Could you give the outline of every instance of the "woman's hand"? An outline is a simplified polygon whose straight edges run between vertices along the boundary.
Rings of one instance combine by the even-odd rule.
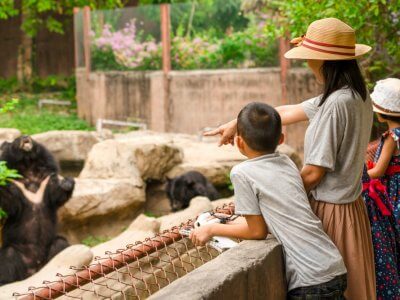
[[[237,129],[237,119],[235,119],[218,127],[217,129],[210,131],[204,133],[204,136],[210,136],[221,135],[220,140],[218,145],[220,146],[229,144],[234,145],[234,139]]]

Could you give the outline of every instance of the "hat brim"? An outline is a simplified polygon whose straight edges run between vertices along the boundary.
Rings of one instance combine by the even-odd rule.
[[[373,111],[380,114],[385,115],[391,116],[400,117],[400,113],[392,113],[386,112],[378,108],[374,105],[373,106]]]
[[[355,49],[355,56],[347,56],[335,54],[325,53],[310,49],[300,45],[291,49],[284,54],[284,57],[288,59],[303,59],[326,60],[347,60],[356,59],[364,55],[370,51],[371,47],[367,45],[361,44],[356,44]]]

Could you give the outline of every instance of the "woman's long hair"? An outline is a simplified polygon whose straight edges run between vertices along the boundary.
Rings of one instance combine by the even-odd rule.
[[[321,68],[321,73],[324,79],[324,83],[323,94],[319,106],[321,106],[332,93],[340,89],[345,88],[350,88],[353,94],[357,94],[365,101],[367,97],[367,90],[364,79],[358,64],[357,60],[353,60],[324,61],[324,62]]]

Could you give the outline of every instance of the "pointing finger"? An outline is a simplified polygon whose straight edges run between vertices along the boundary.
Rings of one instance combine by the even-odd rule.
[[[222,133],[220,128],[219,128],[209,131],[203,133],[204,136],[214,136]]]

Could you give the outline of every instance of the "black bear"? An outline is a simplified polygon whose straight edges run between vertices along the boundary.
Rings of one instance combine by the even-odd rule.
[[[197,196],[203,196],[207,197],[211,200],[219,199],[219,194],[213,185],[206,179],[204,175],[196,171],[190,171],[172,179],[168,179],[166,190],[170,203],[172,211],[177,211],[188,207],[191,199]]]
[[[17,139],[11,143],[5,142],[0,146],[0,160],[6,161],[8,167],[17,170],[23,177],[4,186],[0,187],[0,207],[8,214],[2,230],[2,246],[0,250],[0,285],[27,278],[38,271],[42,267],[55,255],[69,245],[66,239],[57,235],[57,210],[71,198],[75,183],[72,178],[62,178],[58,174],[58,166],[54,158],[46,148],[29,137],[25,136]]]

